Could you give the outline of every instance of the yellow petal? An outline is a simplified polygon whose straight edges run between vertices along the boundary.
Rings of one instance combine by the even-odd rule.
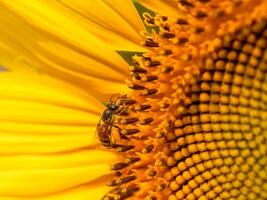
[[[27,197],[1,197],[1,200],[68,200],[73,199],[78,200],[91,199],[101,199],[103,196],[107,191],[107,186],[105,187],[91,187],[91,185],[89,184],[84,184],[80,186],[80,187],[65,191],[60,193],[56,193],[52,195],[47,196]]]
[[[64,192],[64,190],[70,190],[80,186],[81,185],[89,183],[100,177],[109,171],[109,166],[105,164],[97,164],[91,165],[79,167],[74,167],[60,168],[48,169],[44,168],[40,169],[22,170],[21,169],[13,170],[1,170],[0,175],[1,179],[0,188],[0,194],[4,195],[15,196],[23,196],[46,195],[51,194],[58,192]],[[101,154],[98,156],[108,156],[105,154]],[[90,190],[90,187],[87,188]]]
[[[129,40],[128,42],[139,44],[141,39],[139,33],[142,30],[144,30],[144,26],[133,4],[131,1],[119,0],[114,1],[98,0],[86,1],[88,0],[74,1],[76,0],[65,1],[59,0],[60,4],[55,4],[52,6],[63,6],[70,12],[75,16],[80,17],[79,20],[84,20],[90,31],[99,37],[106,40],[104,41],[114,42],[113,45],[114,49],[123,40]],[[119,36],[122,38],[115,39],[112,37],[117,37]],[[120,47],[123,48],[130,48],[125,46]]]
[[[29,64],[27,58],[19,53],[18,52],[16,48],[13,48],[14,46],[6,44],[1,39],[0,44],[0,64],[1,68],[5,68],[6,70],[15,69],[16,69],[17,73],[19,71],[25,71],[25,69],[28,73],[29,71],[36,72],[36,71],[33,67],[29,66]]]
[[[28,23],[40,29],[53,34],[58,37],[72,41],[79,41],[79,43],[85,42],[84,44],[94,35],[102,39],[104,39],[100,37],[104,37],[108,40],[104,42],[115,41],[113,44],[118,43],[129,42],[123,47],[127,49],[131,49],[129,45],[133,45],[134,48],[141,48],[139,44],[140,37],[138,31],[143,29],[142,24],[138,15],[133,6],[131,1],[122,3],[124,7],[120,6],[116,6],[117,2],[106,2],[101,0],[87,1],[81,1],[77,2],[71,1],[66,2],[60,1],[37,1],[33,2],[29,0],[20,1],[15,4],[5,0],[1,2],[2,6],[5,6],[23,19]],[[129,17],[132,17],[131,23],[128,22]],[[125,12],[121,11],[125,7]],[[132,25],[135,20],[135,26]],[[133,13],[129,16],[129,12]],[[104,36],[108,34],[108,37]],[[106,20],[108,17],[109,21]]]
[[[15,63],[19,60],[27,61],[28,65],[35,66],[40,70],[48,72],[53,75],[68,81],[88,90],[91,94],[102,98],[112,93],[117,93],[126,90],[124,82],[128,75],[128,64],[115,52],[113,47],[107,41],[103,42],[103,40],[90,31],[88,23],[75,16],[63,6],[59,3],[45,3],[40,1],[39,2],[26,1],[19,1],[16,5],[7,1],[1,1],[0,11],[0,20],[2,25],[0,29],[1,45],[0,43],[1,52],[3,52],[2,57],[7,57],[11,53],[16,56],[12,60],[16,60]],[[132,42],[131,43],[120,42],[115,39],[109,34],[106,34],[112,43],[117,43],[130,49],[138,50],[138,47]],[[91,87],[91,85],[104,87],[107,89],[98,88],[91,90],[86,89]],[[116,85],[109,87],[113,81]],[[12,53],[6,48],[12,49]],[[9,68],[15,67],[9,64]],[[132,27],[133,32],[137,31]],[[109,92],[105,94],[101,91]],[[13,61],[9,61],[12,65]]]
[[[58,107],[62,106],[64,109],[69,108],[69,109],[73,108],[82,110],[86,110],[98,115],[104,107],[95,99],[81,90],[67,83],[51,77],[45,74],[35,72],[27,73],[6,72],[1,74],[0,85],[0,96],[3,101],[6,99],[11,100],[24,100],[31,101],[31,103],[41,104],[53,106],[58,105]]]
[[[0,163],[2,163],[0,167],[0,199],[82,199],[91,197],[94,199],[100,199],[107,190],[105,184],[109,176],[110,165],[116,158],[115,154],[100,148],[93,142],[95,137],[95,128],[103,107],[100,103],[83,91],[69,84],[46,75],[35,72],[28,72],[25,70],[17,72],[2,72],[0,75]]]
[[[99,120],[100,113],[103,109],[101,104],[85,93],[70,85],[43,75],[31,74],[18,74],[8,72],[1,74],[0,96],[1,112],[0,118],[1,124],[0,128],[4,135],[1,142],[4,153],[27,152],[32,152],[36,153],[43,152],[55,152],[83,148],[89,145],[93,140],[96,125]],[[24,131],[22,135],[16,134],[20,129],[21,125]],[[46,127],[49,135],[40,129]],[[31,137],[27,138],[23,134],[28,134]],[[66,128],[71,128],[67,132]],[[29,124],[33,124],[33,130],[31,125]],[[40,135],[36,135],[37,131]],[[52,129],[48,130],[50,126]]]

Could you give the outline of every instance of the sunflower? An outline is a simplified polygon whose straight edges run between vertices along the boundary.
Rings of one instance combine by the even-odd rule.
[[[267,199],[267,49],[267,2],[250,0],[223,1],[211,0],[173,0],[107,1],[103,0],[87,1],[33,1],[26,0],[14,3],[7,1],[0,1],[2,31],[0,47],[2,72],[0,81],[1,109],[1,180],[0,195],[2,199],[102,199],[110,200],[121,199],[189,199]],[[104,109],[111,110],[110,104],[103,105],[113,94],[117,94],[116,100],[111,100],[116,109],[112,112],[108,137],[104,139],[104,144],[110,148],[93,142],[98,123],[106,119],[100,116]]]

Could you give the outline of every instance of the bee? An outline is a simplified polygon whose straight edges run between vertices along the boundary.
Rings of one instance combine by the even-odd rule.
[[[118,129],[120,133],[120,128],[116,125],[114,123],[115,116],[123,111],[123,105],[117,105],[116,101],[108,100],[110,101],[106,104],[106,108],[103,112],[100,120],[97,126],[96,131],[99,139],[103,146],[107,147],[108,148],[115,148],[119,145],[116,144],[115,138],[112,133],[112,128],[114,127]]]

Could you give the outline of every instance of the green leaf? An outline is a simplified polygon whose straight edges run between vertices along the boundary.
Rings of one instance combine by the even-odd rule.
[[[144,25],[145,25],[146,29],[146,30],[148,33],[152,33],[153,28],[156,32],[158,32],[158,28],[147,26],[144,22],[144,18],[143,13],[147,13],[152,17],[153,17],[157,14],[155,12],[145,7],[141,4],[137,1],[139,0],[132,0],[133,3],[140,16],[142,20]]]
[[[116,51],[129,65],[133,65],[133,62],[132,57],[135,55],[141,56],[144,52],[140,52],[128,51]]]

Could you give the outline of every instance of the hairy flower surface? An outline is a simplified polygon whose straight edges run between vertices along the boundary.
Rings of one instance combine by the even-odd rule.
[[[0,173],[3,178],[0,189],[0,197],[12,199],[103,199],[107,200],[128,199],[164,200],[189,199],[217,199],[267,199],[267,15],[267,2],[263,0],[223,0],[181,0],[99,1],[57,1],[53,2],[39,1],[35,3],[26,0],[17,4],[7,1],[1,2],[1,22],[6,25],[11,24],[12,28],[4,29],[0,35],[3,39],[0,46],[0,51],[4,55],[1,61],[6,70],[1,75],[1,143],[1,164]],[[98,101],[106,101],[113,93],[121,93],[109,99],[117,106],[108,123],[101,113],[105,108]],[[101,141],[106,147],[93,143],[95,132],[99,134]],[[110,130],[100,134],[103,127],[110,127]],[[105,112],[110,112],[111,106],[107,103]],[[17,39],[17,32],[22,36]]]

